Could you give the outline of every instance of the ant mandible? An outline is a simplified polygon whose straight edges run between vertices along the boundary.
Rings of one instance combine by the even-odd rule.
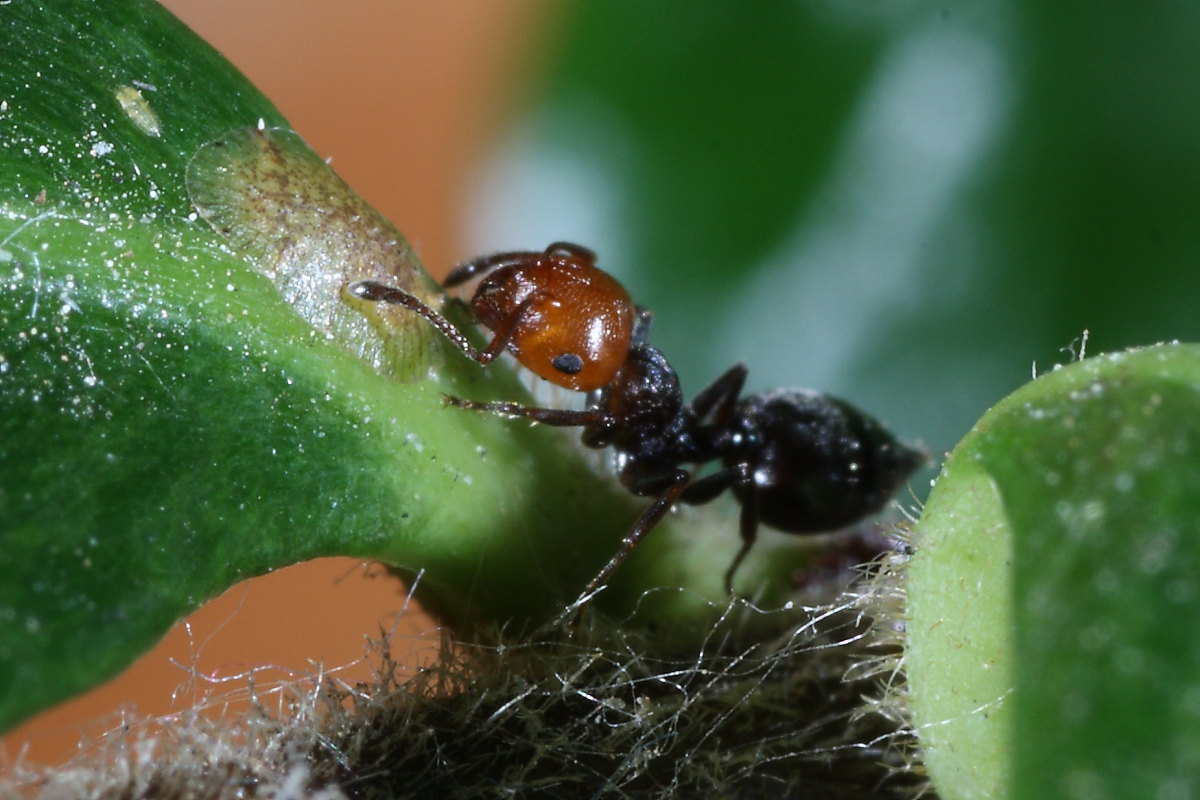
[[[449,289],[482,275],[469,304],[476,318],[495,334],[485,349],[479,350],[447,319],[404,290],[373,281],[349,283],[345,291],[357,298],[400,305],[421,315],[469,357],[485,366],[507,349],[522,365],[554,384],[589,393],[584,410],[549,409],[508,402],[479,402],[447,395],[448,404],[557,426],[582,427],[582,443],[591,448],[615,448],[620,482],[636,495],[656,498],[636,521],[613,556],[581,593],[578,607],[602,588],[635,546],[676,503],[703,504],[731,489],[741,504],[739,529],[743,544],[724,575],[725,590],[731,593],[734,574],[755,542],[760,522],[789,533],[804,534],[838,530],[879,510],[926,457],[922,451],[902,443],[874,419],[841,400],[807,389],[740,396],[748,371],[742,363],[733,366],[685,405],[676,373],[660,351],[645,342],[651,314],[634,306],[623,286],[596,266],[596,254],[580,245],[557,241],[542,251],[504,252],[469,261],[453,270],[442,285]],[[682,465],[699,465],[720,460],[717,471],[698,477]]]

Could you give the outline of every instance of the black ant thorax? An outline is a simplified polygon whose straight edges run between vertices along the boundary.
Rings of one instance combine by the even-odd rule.
[[[656,461],[656,453],[676,464],[693,460],[688,442],[680,436],[691,429],[678,376],[663,354],[656,347],[639,343],[631,347],[625,362],[610,384],[589,394],[587,407],[606,415],[601,422],[585,427],[582,438],[587,446],[597,448],[612,446],[620,453],[644,453],[644,461]]]
[[[452,272],[445,285],[457,285],[477,275],[488,275],[471,302],[478,318],[496,334],[485,350],[479,352],[449,321],[404,291],[366,280],[345,288],[353,297],[400,304],[422,315],[468,356],[484,366],[505,350],[540,376],[564,387],[589,392],[584,410],[541,408],[506,402],[480,402],[447,396],[450,405],[582,429],[582,442],[591,448],[613,448],[621,482],[634,494],[656,498],[635,523],[615,555],[585,588],[580,604],[600,589],[636,544],[677,503],[702,504],[729,490],[741,504],[739,528],[743,546],[724,575],[729,591],[735,571],[755,541],[760,522],[787,533],[805,534],[840,529],[879,511],[926,458],[924,452],[901,442],[875,419],[842,400],[809,390],[778,391],[741,396],[748,370],[738,363],[685,404],[676,372],[658,349],[646,343],[651,315],[634,307],[623,287],[595,266],[595,255],[585,248],[559,241],[544,250],[501,253],[464,264]],[[699,476],[699,466],[717,462],[717,469]]]

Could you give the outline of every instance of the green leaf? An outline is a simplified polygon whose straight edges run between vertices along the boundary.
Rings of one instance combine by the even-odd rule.
[[[576,237],[595,248],[657,319],[652,337],[694,389],[738,359],[748,362],[752,387],[813,386],[847,398],[937,451],[951,448],[986,408],[1027,380],[1033,362],[1045,369],[1088,329],[1094,351],[1108,351],[1172,340],[1200,341],[1199,237],[1194,222],[1200,213],[1200,97],[1200,20],[1187,0],[1168,0],[1151,8],[1016,0],[996,3],[734,3],[706,0],[690,3],[685,20],[671,5],[616,0],[568,5],[562,27],[544,36],[549,54],[537,102],[523,102],[512,145],[500,150],[484,237]]]
[[[1200,345],[1165,345],[1086,360],[1041,377],[992,408],[949,457],[917,530],[909,581],[908,661],[914,717],[930,771],[941,797],[1156,797],[1195,790],[1200,743],[1200,716],[1192,697],[1200,672],[1200,376]]]
[[[571,434],[443,408],[439,392],[513,397],[518,383],[504,368],[483,370],[443,347],[425,326],[394,310],[350,305],[339,289],[347,280],[374,276],[430,296],[431,287],[400,233],[357,198],[288,128],[276,110],[221,58],[155,3],[144,0],[18,2],[0,10],[0,327],[0,727],[109,676],[154,642],[177,618],[240,579],[315,556],[338,554],[378,559],[419,578],[418,599],[459,627],[507,621],[514,629],[543,622],[573,598],[608,557],[642,506],[578,454]],[[731,527],[681,518],[649,538],[598,600],[616,613],[638,612],[683,637],[700,636],[724,606],[720,572],[738,545]],[[770,555],[769,543],[744,570],[768,603],[781,601],[799,554]]]

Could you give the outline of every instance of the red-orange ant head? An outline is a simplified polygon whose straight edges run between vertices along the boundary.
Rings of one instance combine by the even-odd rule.
[[[571,390],[585,392],[607,386],[627,359],[637,310],[623,286],[594,265],[594,254],[581,247],[552,246],[544,253],[531,253],[520,261],[500,266],[486,275],[475,292],[470,304],[478,320],[500,336],[506,335],[509,349],[520,363],[540,377]]]

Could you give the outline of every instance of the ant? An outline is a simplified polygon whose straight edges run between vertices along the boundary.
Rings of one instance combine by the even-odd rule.
[[[685,404],[676,372],[658,349],[645,343],[652,315],[634,305],[622,285],[597,267],[595,253],[579,245],[557,241],[542,251],[501,252],[459,265],[442,284],[449,289],[482,275],[469,304],[477,320],[495,334],[485,349],[479,350],[447,319],[402,289],[367,280],[347,284],[346,291],[355,298],[399,305],[420,314],[470,358],[485,366],[507,349],[522,365],[552,383],[588,394],[585,410],[538,408],[510,402],[479,402],[446,395],[447,404],[558,426],[582,428],[582,442],[591,449],[614,448],[620,482],[635,495],[656,497],[634,524],[611,559],[588,584],[576,605],[580,607],[603,586],[632,550],[676,503],[703,504],[731,489],[741,504],[739,529],[743,545],[724,574],[724,587],[731,594],[734,575],[756,539],[759,523],[800,535],[843,528],[881,509],[900,485],[927,459],[924,452],[900,442],[877,421],[843,401],[812,390],[777,391],[741,397],[748,369],[739,362]],[[721,468],[700,477],[682,467],[720,460]]]

